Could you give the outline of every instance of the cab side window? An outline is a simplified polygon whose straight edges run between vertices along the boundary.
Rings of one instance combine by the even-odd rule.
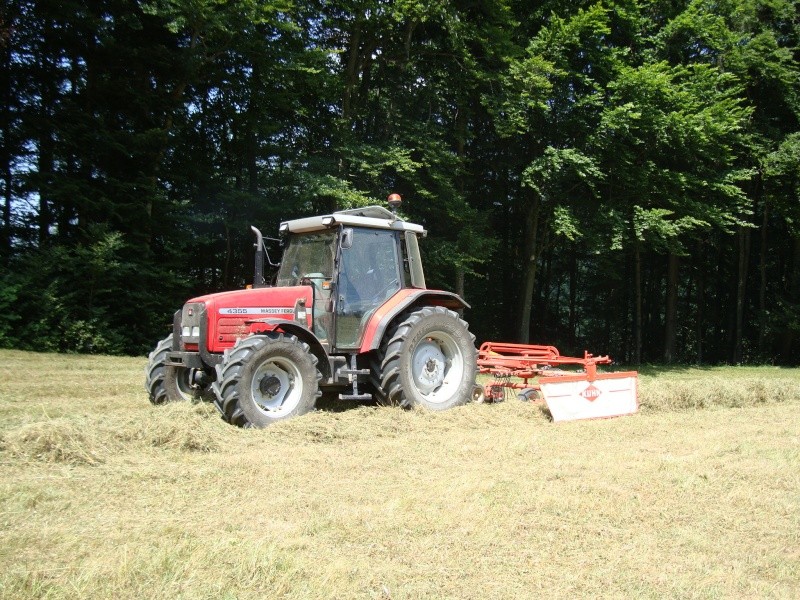
[[[338,290],[337,315],[337,347],[353,347],[357,345],[369,316],[401,287],[397,250],[397,234],[392,231],[361,228],[353,228],[352,247],[342,249]]]

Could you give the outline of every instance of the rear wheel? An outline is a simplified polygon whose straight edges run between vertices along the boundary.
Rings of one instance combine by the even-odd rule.
[[[145,369],[145,384],[151,403],[158,405],[166,402],[210,400],[210,388],[203,388],[192,384],[193,373],[191,369],[166,365],[166,355],[172,348],[173,335],[171,334],[164,339],[160,341],[148,358],[148,363]]]
[[[223,362],[217,366],[217,380],[213,385],[216,397],[215,404],[225,421],[241,427],[264,427],[275,422],[304,414],[312,410],[320,394],[319,387],[320,374],[316,367],[317,358],[309,352],[309,346],[294,336],[280,334],[273,338],[262,335],[239,339],[232,349],[226,351]]]
[[[405,407],[418,406],[433,410],[443,410],[467,403],[472,397],[477,369],[474,336],[469,332],[467,323],[454,312],[442,307],[425,307],[411,313],[388,333],[381,347],[380,380],[381,396],[389,403]]]

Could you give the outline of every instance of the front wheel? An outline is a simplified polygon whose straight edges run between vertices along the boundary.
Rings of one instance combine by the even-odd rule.
[[[145,386],[151,403],[158,405],[168,402],[208,400],[210,392],[208,388],[203,388],[192,384],[192,370],[184,367],[178,367],[166,365],[167,354],[172,348],[173,335],[171,334],[159,342],[148,358],[148,363],[145,368]]]
[[[381,347],[382,359],[380,365],[382,394],[389,403],[407,407],[418,406],[433,410],[443,410],[467,403],[472,397],[477,370],[474,337],[468,330],[468,325],[454,312],[442,307],[425,307],[411,313],[388,333]]]
[[[309,346],[294,336],[280,334],[275,337],[258,335],[240,339],[232,349],[226,351],[223,362],[217,366],[217,380],[213,385],[216,397],[215,404],[225,421],[241,427],[265,427],[272,423],[307,413],[314,408],[319,393],[319,380],[322,376],[316,368],[317,358],[309,352]]]

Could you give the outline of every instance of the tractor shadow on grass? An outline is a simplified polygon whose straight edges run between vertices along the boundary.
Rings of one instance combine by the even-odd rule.
[[[350,400],[340,400],[337,394],[333,393],[324,394],[317,399],[315,411],[334,413],[343,413],[363,407],[377,407],[381,405],[375,400],[364,400],[360,401]]]

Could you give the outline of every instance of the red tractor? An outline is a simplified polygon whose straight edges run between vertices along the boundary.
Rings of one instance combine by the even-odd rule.
[[[279,229],[287,239],[274,286],[266,286],[263,275],[265,253],[262,235],[257,231],[255,276],[252,288],[192,298],[175,314],[172,333],[155,347],[146,369],[146,386],[152,403],[203,398],[212,399],[226,422],[245,427],[260,427],[311,411],[322,393],[333,393],[346,400],[375,399],[383,403],[441,410],[466,403],[475,391],[476,351],[467,323],[454,311],[469,307],[456,293],[427,289],[417,239],[426,233],[422,226],[404,222],[395,215],[400,197],[391,195],[392,212],[378,205],[283,222]]]

